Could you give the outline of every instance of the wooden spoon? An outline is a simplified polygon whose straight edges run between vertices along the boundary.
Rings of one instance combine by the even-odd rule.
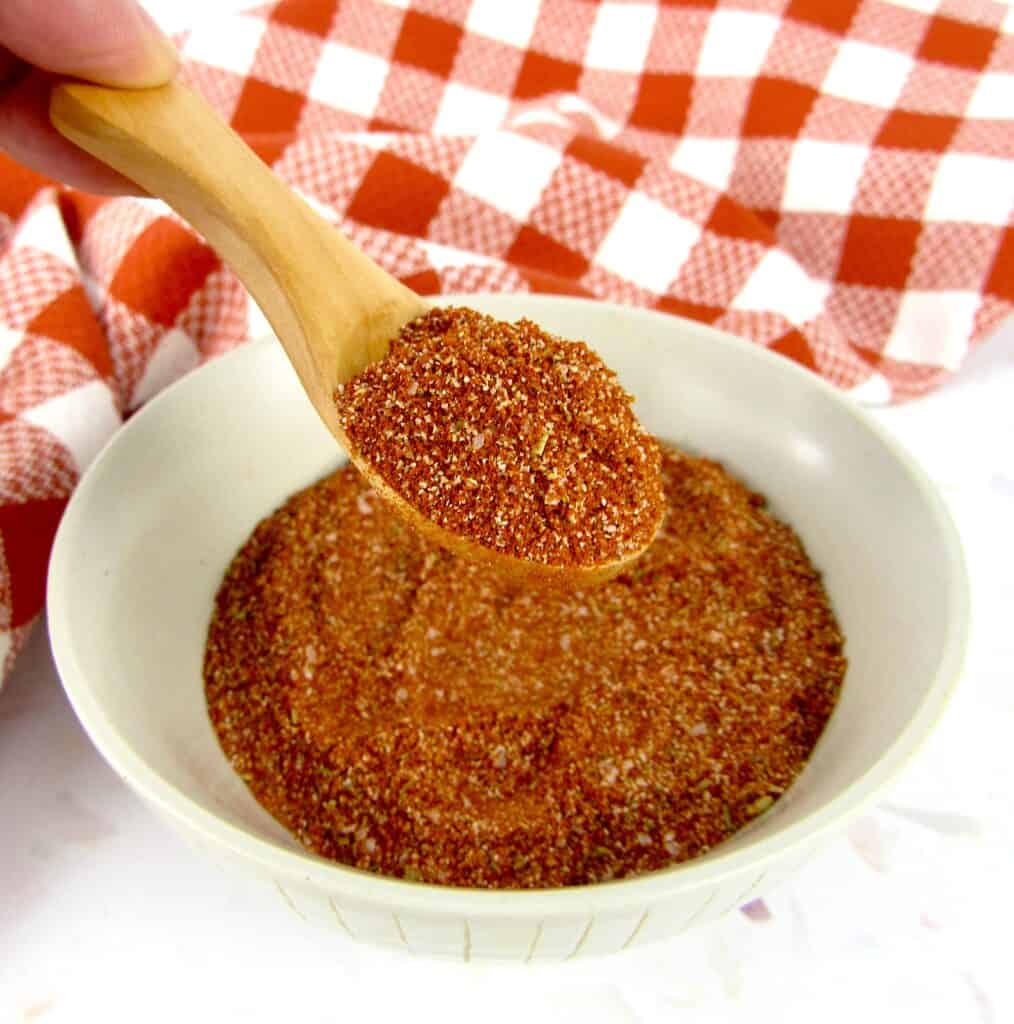
[[[407,322],[426,311],[428,304],[371,260],[318,214],[263,163],[202,98],[179,83],[145,90],[120,90],[76,82],[57,85],[51,97],[50,116],[59,133],[164,201],[195,227],[235,272],[265,313],[318,414],[374,489],[422,534],[453,552],[516,577],[536,577],[565,586],[581,586],[609,579],[638,557],[641,551],[605,564],[571,567],[550,566],[513,557],[484,547],[425,518],[379,477],[351,443],[340,425],[333,399],[334,389],[386,354],[391,340]]]

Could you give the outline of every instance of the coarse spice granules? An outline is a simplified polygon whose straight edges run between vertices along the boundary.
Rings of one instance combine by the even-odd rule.
[[[770,807],[801,770],[835,705],[845,668],[842,640],[820,580],[793,531],[766,512],[763,501],[714,463],[666,450],[662,466],[669,513],[656,541],[631,569],[600,588],[566,592],[521,589],[424,541],[381,503],[356,472],[347,467],[296,495],[258,526],[230,566],[216,601],[204,663],[209,714],[224,751],[259,801],[311,851],[362,869],[434,883],[481,887],[550,887],[589,883],[649,871],[702,854]]]
[[[549,566],[593,566],[615,562],[643,550],[652,539],[662,515],[663,501],[657,442],[642,429],[633,412],[631,398],[608,367],[586,344],[554,337],[526,319],[511,325],[465,308],[435,309],[407,324],[393,342],[387,355],[334,392],[339,421],[355,449],[387,485],[428,520],[497,553]]]

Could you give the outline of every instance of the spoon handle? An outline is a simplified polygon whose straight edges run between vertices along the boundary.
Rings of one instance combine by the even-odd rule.
[[[50,108],[51,121],[64,136],[166,202],[201,233],[242,280],[275,329],[314,404],[330,427],[335,425],[331,390],[386,353],[388,342],[407,321],[427,308],[421,298],[394,279],[330,225],[268,168],[203,99],[180,83],[144,90],[120,90],[80,83],[63,83],[54,88]]]

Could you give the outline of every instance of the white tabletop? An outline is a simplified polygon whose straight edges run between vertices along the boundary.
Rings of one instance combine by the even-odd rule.
[[[926,399],[875,413],[921,461],[948,500],[966,545],[973,595],[973,627],[966,676],[938,732],[884,801],[750,916],[741,913],[672,941],[597,961],[538,968],[489,968],[428,961],[362,947],[298,921],[266,887],[222,874],[185,846],[145,809],[98,756],[78,724],[59,686],[43,628],[38,629],[0,697],[0,1020],[58,1022],[164,1020],[327,1021],[380,1020],[622,1022],[749,1020],[782,1024],[866,1020],[997,1024],[1014,1019],[1009,929],[1012,918],[1014,666],[1014,334],[1013,321],[974,353],[957,378]],[[212,1],[150,4],[175,28]]]

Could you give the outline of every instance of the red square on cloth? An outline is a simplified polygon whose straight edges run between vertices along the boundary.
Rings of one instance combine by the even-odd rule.
[[[410,8],[406,13],[393,55],[394,60],[427,70],[444,79],[450,74],[462,37],[462,27]]]
[[[985,288],[987,292],[1008,301],[1014,301],[1014,228],[1008,227],[1005,231]]]
[[[948,147],[960,124],[960,119],[954,116],[917,113],[903,110],[894,110],[889,114],[876,139],[877,144],[885,147],[942,151]]]
[[[517,99],[524,100],[555,92],[576,92],[581,73],[581,65],[551,57],[532,50],[526,52],[513,89],[514,95]]]
[[[425,236],[429,225],[449,190],[449,185],[443,177],[404,159],[382,151],[368,170],[347,210],[347,215],[363,224],[409,235]]]
[[[996,30],[943,16],[934,16],[917,54],[922,59],[976,70],[985,68],[999,36]]]
[[[111,375],[113,368],[107,340],[98,325],[83,289],[76,286],[68,289],[42,309],[25,327],[27,333],[54,339],[73,348],[86,358],[101,376]]]
[[[507,260],[519,265],[549,272],[571,278],[578,278],[588,269],[589,261],[582,255],[544,233],[524,225],[506,255]]]
[[[142,312],[150,321],[170,327],[189,301],[193,293],[219,264],[218,258],[187,229],[168,217],[161,217],[149,225],[134,241],[109,286],[110,294],[134,311]]]
[[[233,128],[239,133],[244,135],[248,142],[266,162],[273,163],[296,135],[300,116],[307,100],[303,94],[276,87],[252,78],[247,80],[231,120]]]
[[[3,183],[3,187],[0,191],[0,212],[13,218],[19,215],[41,188],[48,184],[49,180],[16,162],[0,151],[0,179]]]
[[[56,531],[68,498],[64,496],[0,505],[0,535],[10,577],[18,582],[11,588],[10,625],[16,627],[29,622],[41,609],[45,596],[46,568]]]
[[[617,146],[586,135],[577,135],[565,150],[568,155],[598,170],[630,187],[638,180],[645,166],[645,160],[637,154]]]
[[[736,239],[757,241],[768,245],[772,240],[771,233],[767,225],[755,216],[746,208],[735,202],[726,195],[720,195],[715,205],[707,224],[708,229],[720,235]]]
[[[799,330],[791,330],[769,346],[770,350],[777,352],[812,370],[817,369],[813,351],[804,335]]]
[[[722,307],[705,305],[675,298],[670,296],[663,296],[656,304],[655,308],[666,313],[705,323],[713,323],[723,311]]]
[[[786,11],[787,17],[816,26],[837,34],[844,34],[851,24],[857,9],[860,5],[859,0],[791,0]]]
[[[648,72],[642,75],[634,107],[630,115],[630,124],[639,128],[665,132],[678,133],[682,131],[690,104],[694,78],[688,74],[668,74]]]
[[[912,262],[922,225],[916,221],[855,215],[850,220],[837,278],[844,283],[873,285],[903,289],[911,270]]]
[[[553,273],[520,267],[518,272],[524,281],[533,293],[539,293],[561,295],[570,295],[582,298],[594,298],[593,293],[579,282],[571,278]]]
[[[270,15],[272,22],[289,26],[322,37],[327,35],[339,6],[339,0],[280,0],[273,9]]]
[[[817,95],[816,90],[808,86],[783,79],[761,77],[757,81],[746,112],[742,130],[745,136],[773,136],[794,138],[800,134]]]

